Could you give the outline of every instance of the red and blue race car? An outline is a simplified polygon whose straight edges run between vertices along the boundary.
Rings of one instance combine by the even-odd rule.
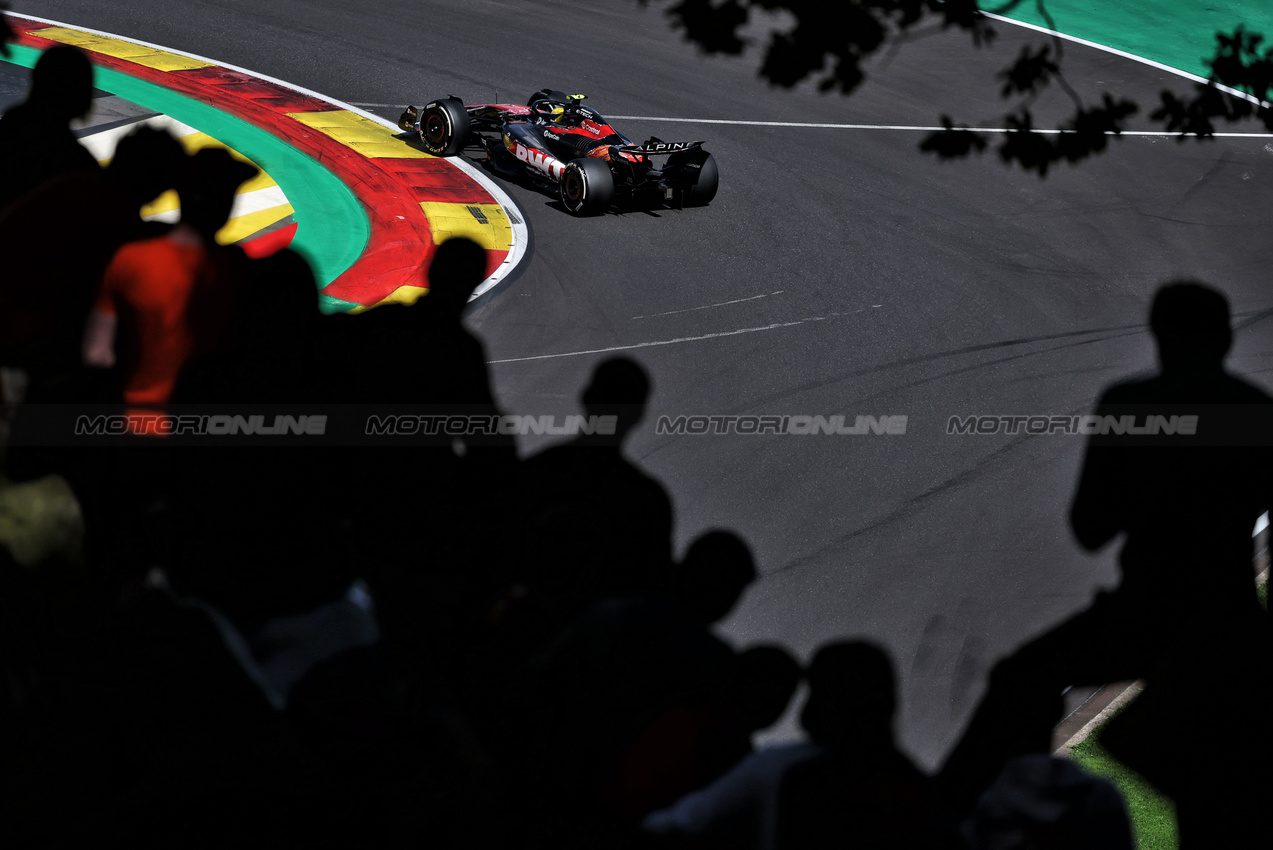
[[[526,106],[506,104],[465,105],[457,96],[435,99],[419,110],[409,105],[399,120],[400,129],[417,132],[423,150],[437,156],[452,156],[481,147],[492,170],[510,177],[524,176],[539,187],[558,193],[565,208],[578,216],[602,214],[613,205],[653,200],[685,207],[709,204],[717,192],[719,177],[714,157],[702,149],[702,141],[668,142],[652,137],[639,145],[613,128],[599,112],[581,103],[585,97],[542,88],[530,97]]]

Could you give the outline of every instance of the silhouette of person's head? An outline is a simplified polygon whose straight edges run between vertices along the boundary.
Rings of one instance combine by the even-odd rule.
[[[187,159],[184,148],[169,132],[142,125],[119,141],[106,172],[107,176],[124,190],[139,206],[152,200],[165,191],[174,187]]]
[[[595,368],[589,386],[582,393],[581,400],[588,417],[612,415],[617,417],[615,435],[619,441],[641,420],[650,391],[650,380],[644,368],[634,361],[625,357],[615,357],[604,361]]]
[[[781,647],[772,645],[757,645],[749,648],[739,655],[735,672],[728,685],[729,700],[751,730],[762,730],[776,723],[785,711],[795,693],[802,675],[800,665],[792,655]]]
[[[181,223],[191,227],[210,241],[229,219],[238,187],[259,173],[255,167],[232,157],[228,151],[220,148],[205,148],[198,151],[188,159],[175,184],[181,203]]]
[[[801,716],[801,725],[814,741],[831,749],[870,744],[891,743],[893,723],[896,707],[896,685],[891,662],[885,652],[876,645],[863,641],[847,641],[828,644],[819,649],[806,671],[810,692]]]
[[[719,530],[705,533],[697,538],[688,549],[681,563],[674,592],[683,609],[694,619],[705,624],[715,623],[727,616],[737,603],[746,589],[757,577],[754,559],[746,543],[733,533]]]
[[[428,272],[429,292],[425,304],[434,310],[440,309],[442,314],[457,318],[478,286],[486,278],[487,252],[474,241],[463,237],[455,237],[445,241],[436,250]]]
[[[85,53],[78,48],[68,45],[57,45],[46,50],[37,61],[33,69],[28,103],[38,108],[47,114],[66,121],[86,116],[91,109],[93,93],[93,68]]]
[[[7,57],[11,55],[7,42],[16,38],[16,33],[12,28],[7,18],[2,14],[3,10],[7,8],[7,4],[0,2],[0,56]]]
[[[1150,326],[1158,348],[1160,364],[1164,372],[1187,368],[1219,368],[1232,345],[1229,303],[1223,294],[1199,282],[1184,280],[1166,284],[1156,293],[1150,312]]]
[[[255,347],[288,353],[291,357],[304,358],[308,350],[309,340],[316,331],[321,317],[317,290],[311,269],[303,258],[294,251],[283,251],[255,262],[259,272],[253,276],[241,322],[243,341]]]

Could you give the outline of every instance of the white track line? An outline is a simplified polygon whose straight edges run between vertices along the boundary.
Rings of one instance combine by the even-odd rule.
[[[399,129],[394,123],[350,104],[300,86],[241,67],[196,54],[116,34],[31,15],[7,12],[8,16],[59,26],[135,44],[157,50],[184,56],[248,75],[324,101],[339,109],[343,109],[362,116],[395,131]],[[470,300],[476,300],[494,287],[507,275],[517,268],[525,255],[529,240],[529,235],[522,212],[512,200],[497,184],[475,167],[458,157],[451,157],[444,160],[459,169],[489,192],[498,204],[515,213],[508,215],[514,238],[507,257],[500,267],[475,290]]]
[[[832,129],[916,131],[928,132],[941,131],[943,127],[921,126],[784,122],[614,115],[615,119],[705,124]],[[1066,40],[1128,59],[1183,78],[1196,83],[1207,84],[1206,78],[1118,49],[999,15],[983,12],[988,18]],[[1221,85],[1216,85],[1219,90],[1266,107],[1271,105],[1247,93]],[[1161,131],[1129,131],[1118,134],[1107,131],[1106,135],[1152,136],[1176,137],[1183,134]],[[1246,138],[1273,138],[1273,133],[1238,133],[1216,132],[1213,137]],[[967,128],[981,133],[1005,133],[1014,132],[1010,128]],[[1054,129],[1035,129],[1040,134],[1059,134],[1073,131]]]
[[[616,115],[612,117],[618,120],[631,120],[701,124],[827,129],[906,131],[930,132],[941,131],[947,129],[939,126],[818,123],[764,121]],[[1184,134],[1168,131],[1126,130],[1119,133],[1108,131],[1104,135],[1176,137]],[[1256,138],[1273,138],[1273,133],[1253,133],[1215,132],[1213,137]],[[1000,134],[1017,132],[1011,128],[968,127],[964,129],[979,133]],[[1073,130],[1036,128],[1034,132],[1047,135],[1073,133]]]

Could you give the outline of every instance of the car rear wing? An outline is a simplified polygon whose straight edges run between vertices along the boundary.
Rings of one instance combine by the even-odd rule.
[[[658,154],[670,154],[700,148],[704,141],[690,141],[668,142],[652,137],[644,143],[627,145],[616,145],[612,147],[622,152],[645,155]]]

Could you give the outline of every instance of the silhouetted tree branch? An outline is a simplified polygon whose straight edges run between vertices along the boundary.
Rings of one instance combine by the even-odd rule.
[[[770,33],[758,71],[761,78],[786,89],[812,79],[820,92],[849,95],[865,80],[864,62],[889,43],[900,43],[919,23],[938,21],[943,29],[955,28],[969,33],[974,47],[990,44],[996,32],[976,0],[679,0],[665,9],[673,27],[709,54],[740,56],[750,44],[742,32],[755,12],[783,14],[792,20],[791,27]],[[1140,112],[1139,103],[1105,93],[1099,103],[1088,104],[1064,78],[1062,40],[1054,35],[1048,45],[1023,48],[1015,61],[998,74],[1001,99],[1021,99],[1003,118],[1009,130],[995,148],[1001,160],[1043,177],[1059,162],[1077,163],[1106,150],[1110,139],[1125,130],[1129,119]],[[1273,89],[1273,48],[1262,49],[1263,37],[1238,26],[1232,34],[1219,32],[1208,84],[1199,84],[1187,99],[1164,90],[1150,119],[1181,139],[1213,136],[1215,120],[1233,122],[1256,117],[1273,130],[1273,113],[1267,102]],[[920,150],[946,160],[982,153],[990,147],[983,134],[943,114],[942,129],[922,139]],[[1036,128],[1030,106],[1051,84],[1060,87],[1074,103],[1074,112],[1058,129],[1041,132]],[[986,12],[1003,14],[1019,6],[1024,0],[1010,0]],[[1050,29],[1057,29],[1043,0],[1035,4]]]

